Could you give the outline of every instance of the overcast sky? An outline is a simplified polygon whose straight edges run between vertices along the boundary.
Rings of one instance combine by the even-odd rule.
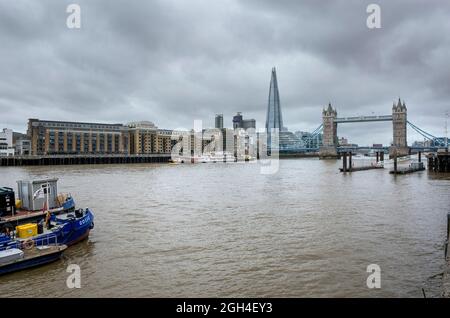
[[[196,0],[126,1],[0,0],[0,128],[7,127],[25,133],[27,118],[124,123],[139,120],[150,120],[162,128],[192,127],[194,119],[202,119],[206,127],[214,126],[214,113],[223,113],[225,125],[231,126],[231,116],[238,111],[243,112],[244,118],[255,118],[259,127],[264,127],[271,68],[276,66],[284,123],[290,130],[314,130],[321,122],[321,109],[330,102],[337,107],[338,116],[390,114],[393,101],[400,96],[407,103],[409,120],[435,135],[444,135],[445,112],[450,110],[450,1],[419,1],[350,1]],[[392,140],[392,123],[341,124],[337,134],[359,144],[388,143]],[[81,29],[68,29],[66,8],[71,2],[81,5]],[[366,8],[372,2],[381,6],[381,29],[368,29]],[[422,138],[408,130],[410,141]]]

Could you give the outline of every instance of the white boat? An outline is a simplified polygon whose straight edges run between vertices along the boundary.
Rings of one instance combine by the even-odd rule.
[[[236,159],[233,153],[229,152],[211,152],[209,156],[211,161],[214,162],[235,162],[236,160]]]
[[[191,156],[193,157],[186,156],[182,156],[175,158],[170,161],[173,163],[207,163],[230,162],[236,162],[236,158],[235,158],[233,153],[229,152],[212,152],[210,153],[206,153],[200,156]]]

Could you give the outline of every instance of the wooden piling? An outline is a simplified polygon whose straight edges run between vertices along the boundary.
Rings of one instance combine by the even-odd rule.
[[[349,166],[348,171],[352,171],[352,152],[349,152]]]
[[[343,172],[347,172],[347,152],[344,152],[343,155]]]
[[[394,173],[397,173],[397,153],[395,150],[394,155]]]
[[[447,261],[448,252],[448,248],[450,236],[450,212],[448,213],[447,214],[447,239],[445,243],[446,243],[445,246],[445,258]]]

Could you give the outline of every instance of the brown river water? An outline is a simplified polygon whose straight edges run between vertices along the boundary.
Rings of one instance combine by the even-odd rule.
[[[0,186],[16,187],[16,180],[55,177],[59,178],[59,192],[71,192],[79,207],[91,207],[95,216],[95,226],[89,239],[68,249],[62,260],[45,266],[0,277],[0,297],[324,297],[422,297],[422,287],[429,297],[441,295],[440,274],[444,269],[443,246],[446,236],[446,216],[450,209],[450,177],[431,175],[427,171],[401,176],[389,175],[388,170],[372,170],[343,174],[338,172],[339,162],[310,159],[280,160],[280,170],[274,175],[261,175],[259,164],[209,164],[159,165],[153,164],[32,167],[0,168]],[[66,284],[68,264],[78,264],[81,269],[81,289],[69,289]],[[368,264],[378,264],[381,269],[381,289],[369,289],[366,284]]]

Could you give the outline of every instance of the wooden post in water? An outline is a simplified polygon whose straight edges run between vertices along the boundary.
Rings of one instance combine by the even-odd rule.
[[[419,151],[418,154],[418,162],[421,162],[421,151]]]
[[[448,212],[447,217],[447,239],[450,239],[450,212]]]
[[[352,171],[352,152],[349,152],[349,170],[347,171]]]
[[[377,150],[376,155],[376,163],[380,162],[379,161],[379,154],[380,154]]]
[[[397,173],[397,152],[395,149],[394,154],[394,173]]]
[[[448,248],[450,236],[450,211],[447,215],[447,238],[445,246],[445,258],[447,261]]]
[[[347,170],[347,152],[344,152],[343,155],[343,172],[346,172]]]
[[[384,162],[384,151],[383,151],[381,152],[380,153],[380,161]]]

